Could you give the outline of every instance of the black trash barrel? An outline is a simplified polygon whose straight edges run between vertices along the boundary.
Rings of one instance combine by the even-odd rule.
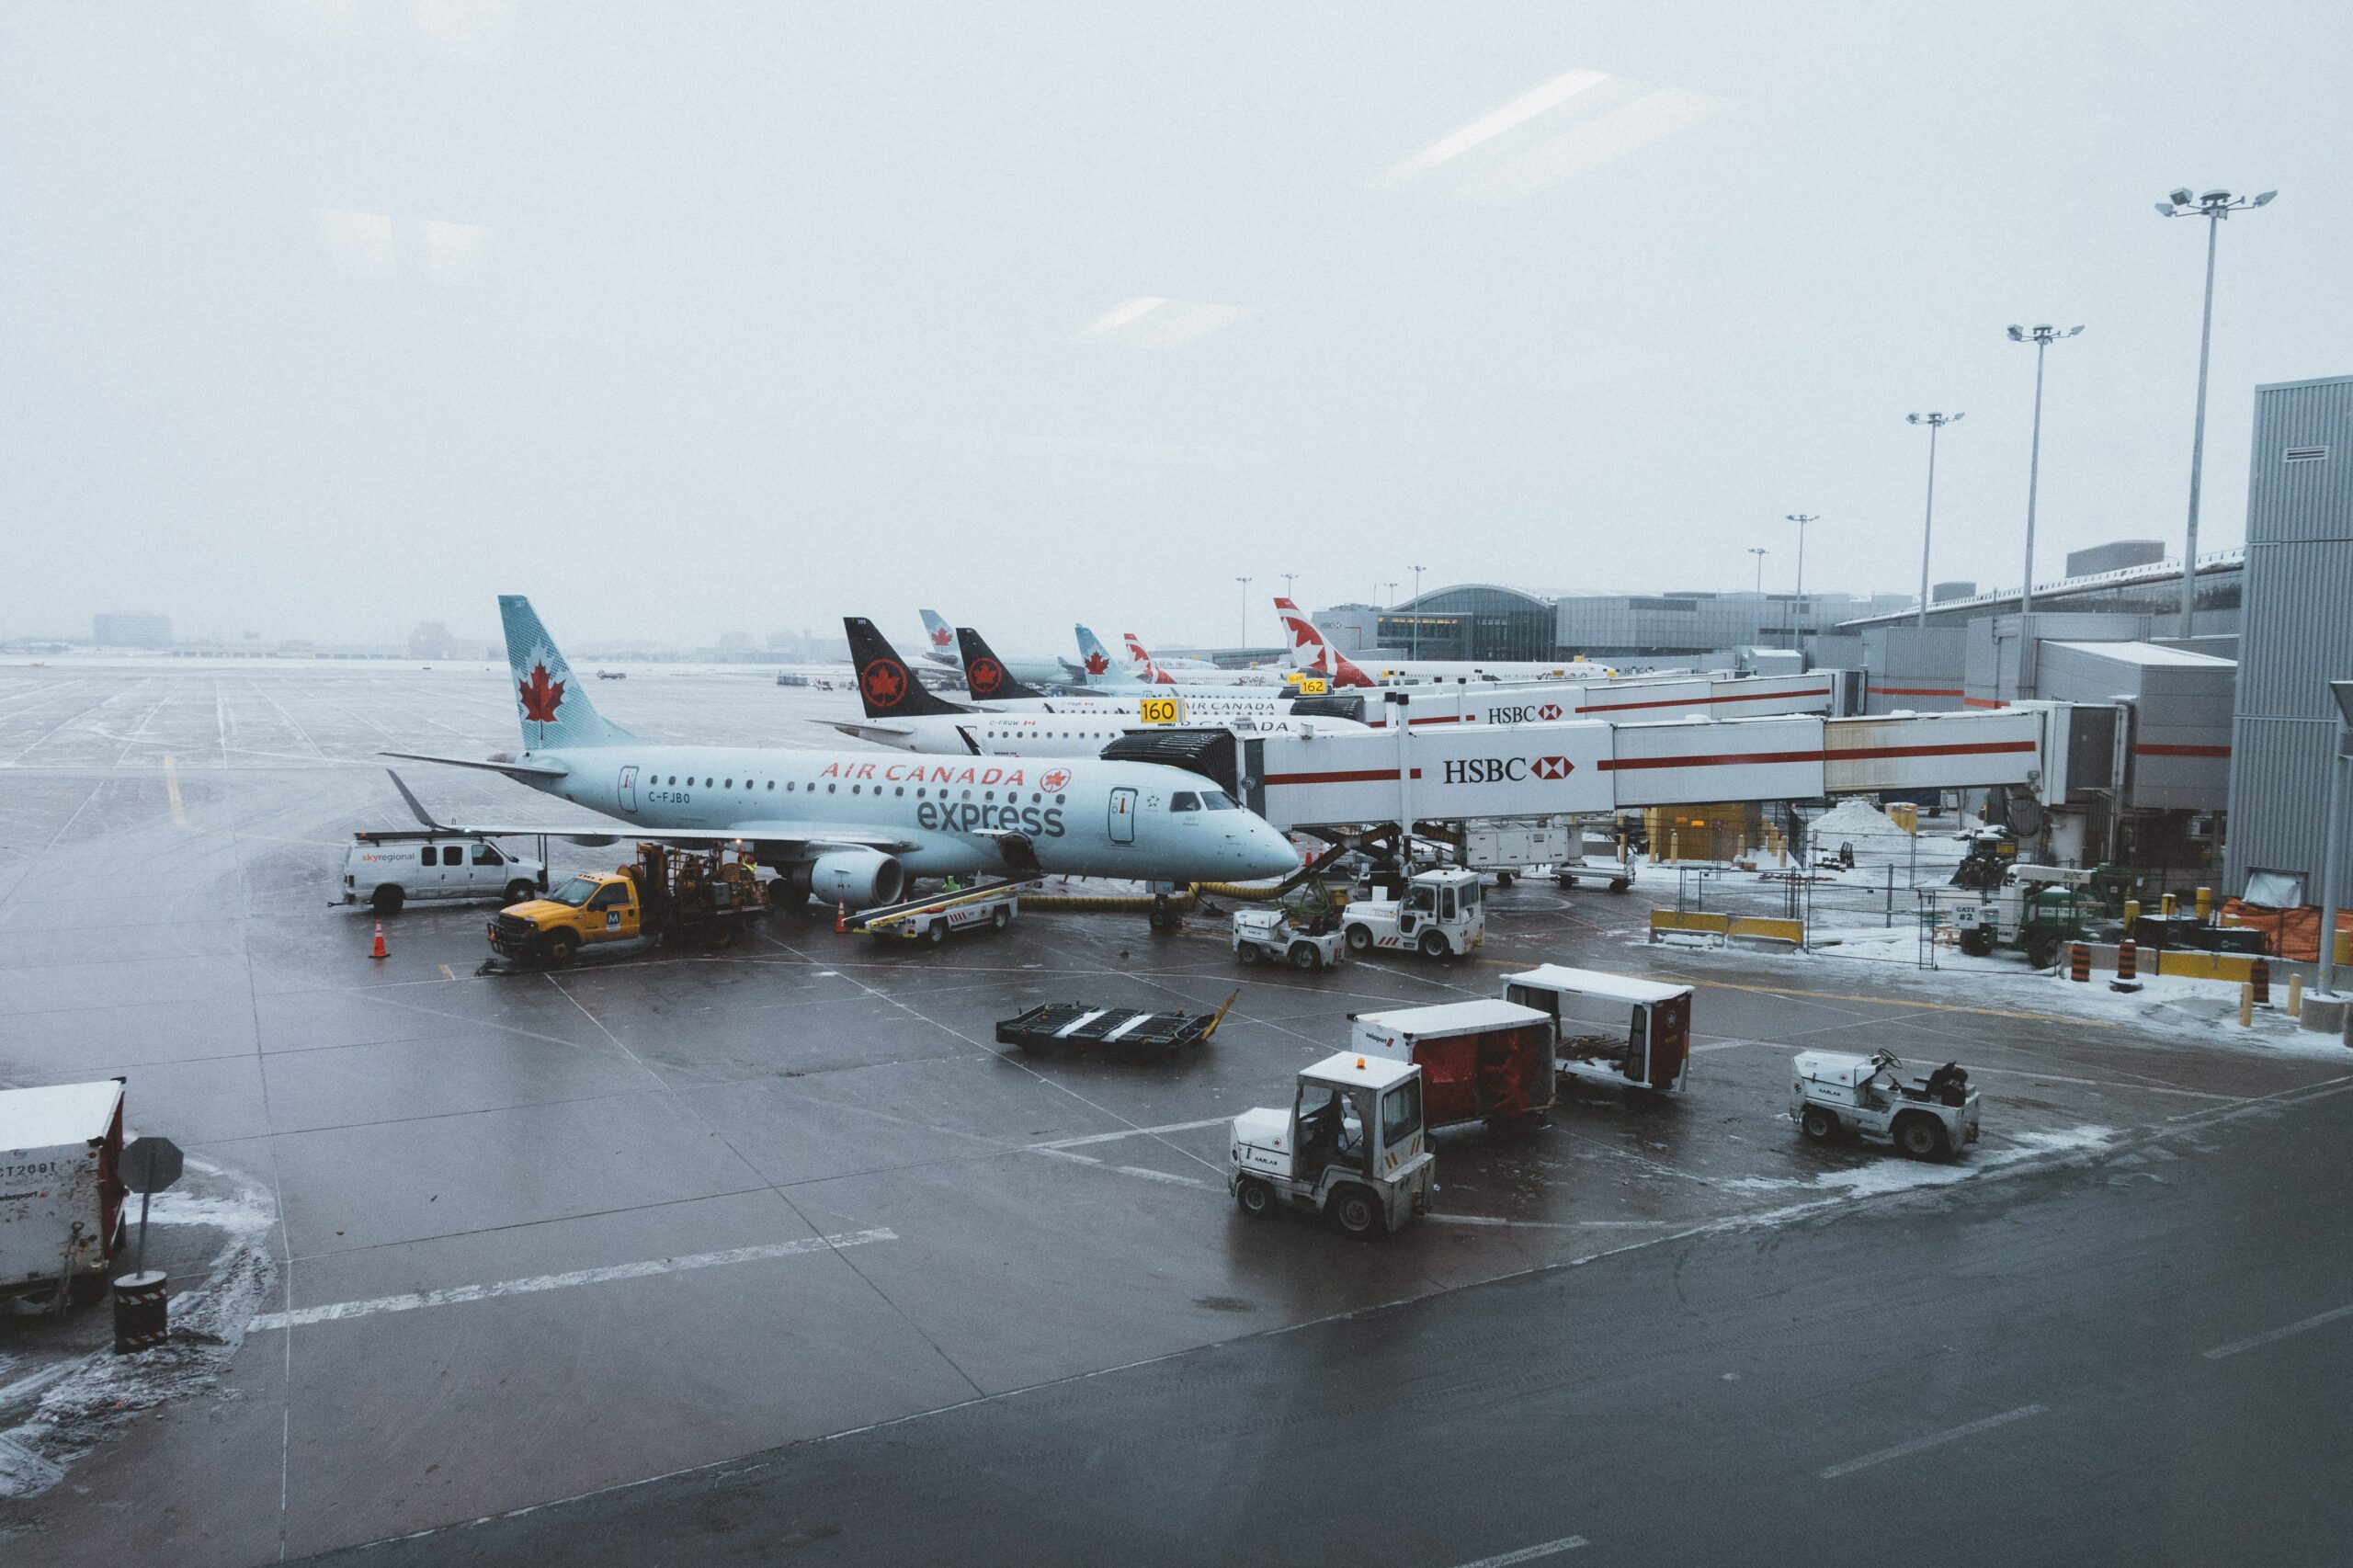
[[[114,1348],[118,1354],[136,1353],[162,1346],[167,1337],[167,1275],[159,1269],[118,1277],[113,1282]]]

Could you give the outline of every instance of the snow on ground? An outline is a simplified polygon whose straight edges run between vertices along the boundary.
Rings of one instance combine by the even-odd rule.
[[[184,1228],[217,1233],[218,1240],[202,1280],[175,1280],[169,1308],[170,1334],[164,1346],[134,1356],[114,1355],[109,1305],[80,1308],[79,1340],[52,1353],[0,1357],[0,1499],[42,1493],[63,1478],[66,1465],[107,1438],[112,1429],[149,1408],[205,1390],[232,1360],[277,1276],[267,1240],[278,1213],[268,1190],[192,1157],[183,1187],[153,1197],[149,1222],[161,1233],[152,1244],[161,1248],[171,1231]]]
[[[1906,980],[1919,992],[1957,1005],[2059,1015],[2118,1028],[2119,1038],[2143,1037],[2167,1043],[2194,1043],[2353,1062],[2353,1054],[2334,1036],[2308,1030],[2285,1013],[2286,983],[2274,983],[2272,1008],[2256,1010],[2250,1028],[2238,1025],[2239,983],[2145,975],[2137,993],[2111,991],[2109,972],[2095,970],[2090,983],[2076,983],[2052,972],[2030,970],[2014,954],[1972,958],[1947,946],[1935,949],[1935,969],[1920,969],[1918,930],[1901,924],[1893,929],[1851,929],[1815,938],[1814,952],[1761,952],[1741,949],[1734,955],[1745,964],[1807,972],[1826,981],[1855,961],[1870,962],[1880,970],[1872,983]],[[1725,952],[1688,939],[1666,943],[1693,951]]]
[[[2053,1155],[2097,1153],[2120,1135],[2118,1129],[2087,1123],[2065,1129],[2039,1131],[1985,1132],[1980,1143],[1949,1164],[1925,1164],[1894,1156],[1848,1169],[1828,1172],[1809,1179],[1790,1177],[1745,1177],[1717,1184],[1729,1190],[1757,1192],[1805,1191],[1847,1198],[1860,1198],[1925,1187],[1947,1185],[2027,1161]]]

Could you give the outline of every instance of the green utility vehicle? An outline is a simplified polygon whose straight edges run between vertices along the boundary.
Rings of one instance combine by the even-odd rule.
[[[2066,943],[2091,938],[2093,922],[2106,916],[2104,904],[2094,890],[2095,871],[2082,869],[2024,864],[2012,866],[1999,885],[1984,894],[1982,903],[1963,903],[1955,914],[1961,950],[1972,956],[1989,956],[1999,948],[2019,949],[2034,968],[2051,967]]]

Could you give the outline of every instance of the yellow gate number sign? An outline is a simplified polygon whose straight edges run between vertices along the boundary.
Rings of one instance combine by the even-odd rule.
[[[1328,682],[1323,678],[1302,678],[1298,683],[1298,693],[1302,695],[1325,695],[1328,691]]]
[[[1176,699],[1147,698],[1140,700],[1140,720],[1146,724],[1175,724],[1180,722],[1180,703]]]

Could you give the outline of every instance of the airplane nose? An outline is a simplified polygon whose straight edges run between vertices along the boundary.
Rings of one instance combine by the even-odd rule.
[[[1301,857],[1281,832],[1261,819],[1252,824],[1252,831],[1243,849],[1250,876],[1259,877],[1284,875],[1297,869],[1301,863]]]

